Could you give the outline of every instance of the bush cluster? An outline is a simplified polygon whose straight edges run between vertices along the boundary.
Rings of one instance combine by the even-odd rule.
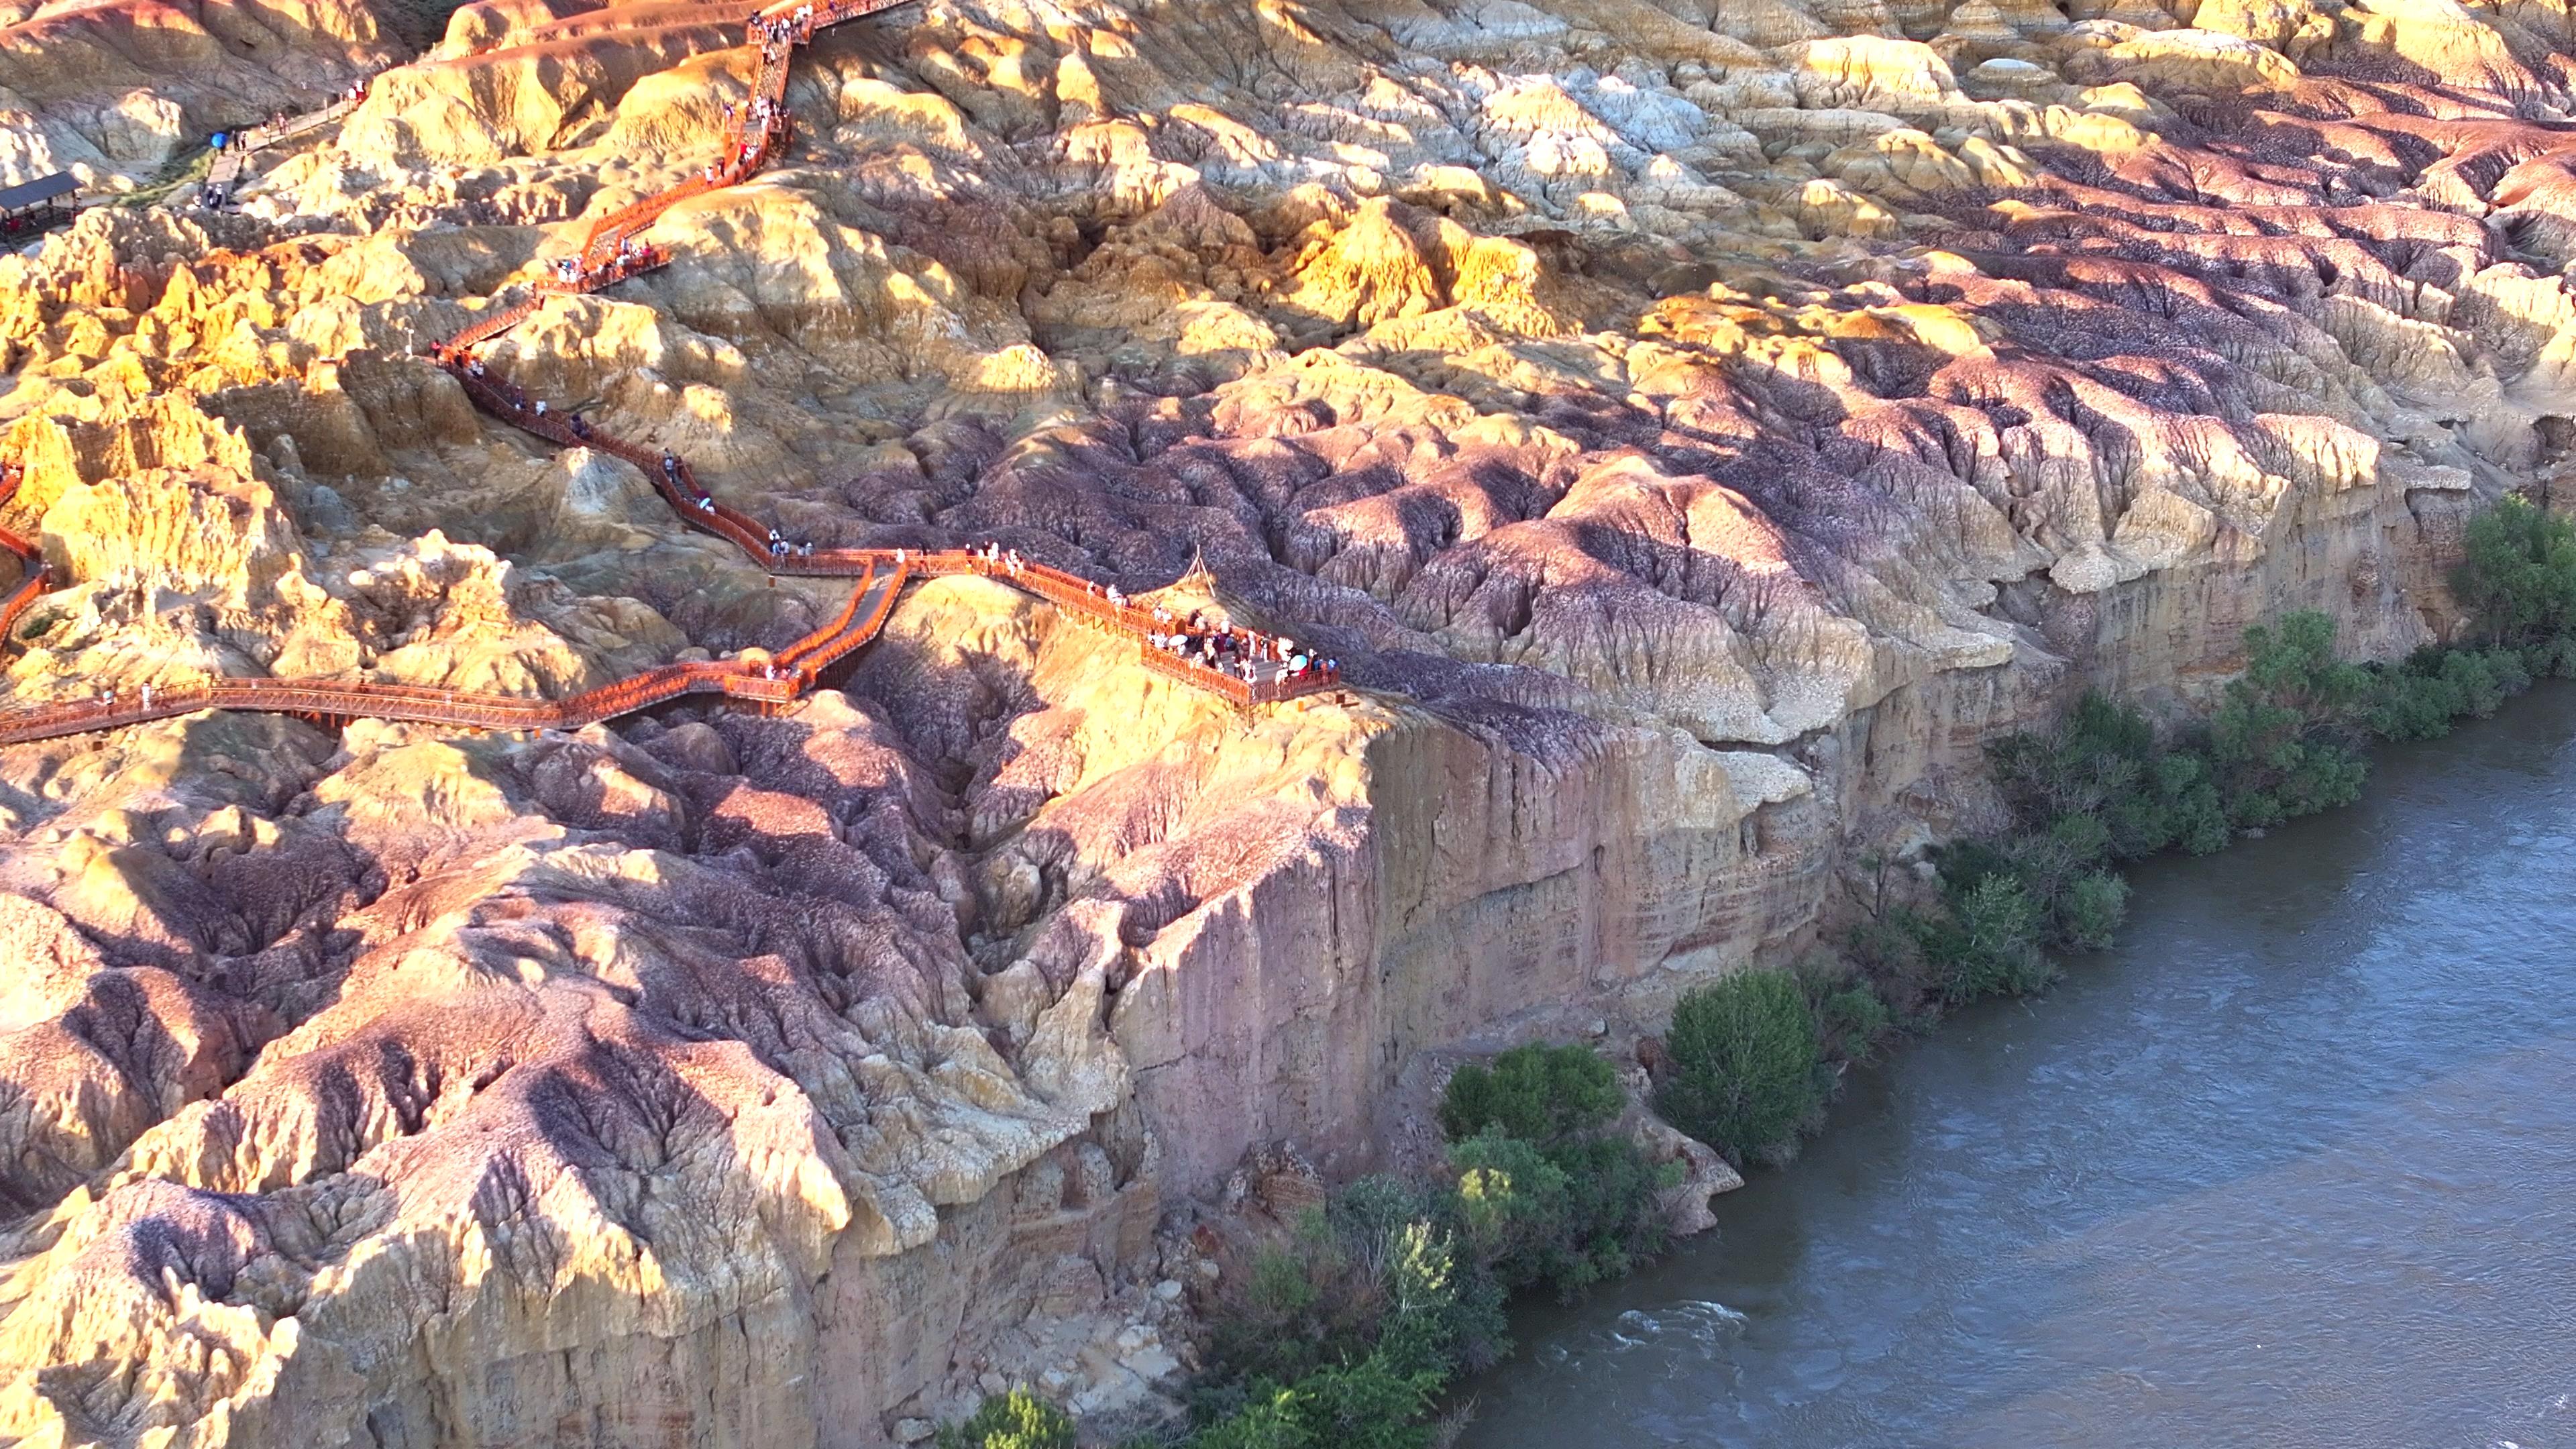
[[[1623,1273],[1663,1244],[1658,1198],[1676,1177],[1653,1164],[1619,1127],[1628,1099],[1611,1064],[1586,1047],[1532,1045],[1456,1072],[1438,1110],[1447,1143],[1447,1173],[1420,1185],[1378,1175],[1351,1183],[1225,1280],[1227,1292],[1210,1316],[1207,1369],[1194,1387],[1194,1429],[1156,1443],[1169,1449],[1422,1449],[1433,1441],[1439,1395],[1455,1375],[1489,1366],[1508,1350],[1503,1309],[1509,1291],[1537,1286],[1567,1295]],[[1055,1449],[1043,1434],[1063,1418],[1023,1393],[989,1399],[966,1424],[943,1430],[940,1449]]]
[[[2472,520],[2466,529],[2463,560],[2452,575],[2453,592],[2470,614],[2477,632],[2490,648],[2515,651],[2529,674],[2544,677],[2576,677],[2576,527],[2515,496],[2509,496]]]
[[[1655,1103],[1666,1119],[1740,1163],[1780,1157],[1820,1118],[1839,1063],[1866,1059],[1896,1027],[1920,1027],[1950,1005],[2040,989],[2055,977],[2052,951],[2108,947],[2125,917],[2128,888],[2117,867],[2171,849],[2214,852],[2235,835],[2355,801],[2366,777],[2365,742],[2436,738],[2461,717],[2484,717],[2539,677],[2576,677],[2576,527],[2511,496],[2471,521],[2452,589],[2470,612],[2479,647],[2425,650],[2393,666],[2360,666],[2337,657],[2331,619],[2305,611],[2245,631],[2247,666],[2205,722],[2165,739],[2140,711],[2089,693],[2054,730],[1998,740],[1988,754],[2014,827],[1937,850],[1938,901],[1881,910],[1853,936],[1850,967],[1739,972],[1686,995],[1676,1010]],[[1427,1186],[1374,1177],[1349,1185],[1235,1276],[1211,1326],[1210,1367],[1199,1383],[1195,1429],[1161,1442],[1173,1449],[1426,1449],[1444,1386],[1508,1351],[1502,1307],[1510,1290],[1542,1286],[1567,1295],[1624,1272],[1662,1245],[1656,1198],[1669,1182],[1615,1126],[1628,1104],[1613,1067],[1586,1048],[1527,1046],[1456,1073],[1440,1105],[1449,1171]],[[939,1432],[939,1449],[1070,1449],[1074,1426],[1060,1411],[1016,1390]]]
[[[1444,1092],[1438,1115],[1448,1144],[1445,1177],[1425,1186],[1372,1176],[1341,1190],[1289,1239],[1265,1250],[1211,1323],[1210,1369],[1200,1385],[1199,1428],[1185,1441],[1188,1449],[1415,1449],[1430,1442],[1437,1395],[1454,1374],[1488,1366],[1507,1350],[1502,1307],[1509,1291],[1542,1286],[1567,1295],[1624,1272],[1663,1243],[1656,1196],[1669,1181],[1616,1126],[1628,1103],[1613,1066],[1586,1047],[1529,1045],[1459,1069]]]
[[[1853,952],[1896,1008],[1910,1019],[1984,996],[2032,992],[2054,979],[2053,951],[2107,947],[2125,918],[2127,889],[2116,868],[2168,849],[2213,852],[2238,834],[2355,802],[2367,776],[2367,742],[2440,737],[2461,717],[2486,717],[2540,676],[2576,676],[2576,527],[2511,496],[2471,521],[2452,587],[2469,611],[2478,647],[2425,649],[2394,665],[2358,665],[2337,656],[2332,620],[2306,610],[2245,631],[2247,665],[2206,721],[2167,740],[2135,709],[2089,694],[2052,732],[2016,735],[1990,746],[1990,763],[2016,824],[2000,836],[1958,842],[1935,853],[1942,888],[1937,906],[1886,910],[1856,933]]]
[[[1586,1047],[1529,1045],[1502,1054],[1489,1066],[1461,1066],[1445,1090],[1440,1116],[1459,1202],[1475,1256],[1507,1290],[1543,1285],[1564,1297],[1623,1274],[1664,1245],[1655,1199],[1667,1180],[1615,1126],[1626,1107],[1626,1095],[1611,1064]]]

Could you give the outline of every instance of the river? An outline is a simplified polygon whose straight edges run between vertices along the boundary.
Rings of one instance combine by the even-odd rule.
[[[1793,1163],[1716,1202],[1719,1230],[1580,1304],[1521,1312],[1519,1356],[1482,1378],[1464,1449],[1629,1449],[1673,1445],[1810,1449],[2262,1446],[2266,1449],[2551,1449],[2576,1445],[2576,802],[2576,686],[2550,686],[2441,742],[2380,752],[2365,803],[2208,857],[2141,867],[2122,948],[2080,960],[2046,997],[1972,1009],[1848,1081],[1826,1131]]]

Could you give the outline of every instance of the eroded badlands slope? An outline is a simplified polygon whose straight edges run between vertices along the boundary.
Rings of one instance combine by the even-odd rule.
[[[1753,957],[1791,955],[1848,908],[1840,866],[1975,817],[1977,740],[2038,717],[2082,683],[2190,698],[2228,671],[2242,626],[2288,606],[2332,610],[2353,649],[2399,653],[2446,627],[2445,548],[2476,496],[2548,474],[2568,447],[2576,217],[2563,6],[2423,0],[2001,4],[928,4],[828,35],[798,61],[791,164],[666,216],[667,271],[547,310],[488,350],[492,370],[623,435],[679,447],[726,500],[822,543],[921,548],[990,539],[1136,591],[1164,585],[1337,655],[1355,689],[1245,716],[1138,669],[1108,641],[986,582],[921,585],[846,681],[786,719],[688,713],[534,741],[219,715],[0,751],[0,1188],[14,1215],[0,1300],[0,1442],[225,1445],[866,1445],[1006,1379],[1110,1406],[1167,1370],[1150,1283],[1193,1266],[1155,1219],[1278,1138],[1342,1173],[1397,1155],[1432,1054],[1524,1033],[1649,1030],[1676,989]],[[287,93],[415,52],[326,145],[262,156],[240,215],[120,208],[0,265],[0,448],[29,466],[17,505],[69,582],[22,620],[5,669],[19,700],[234,674],[360,677],[559,696],[671,658],[789,641],[838,605],[679,528],[642,476],[605,454],[554,454],[479,419],[451,379],[406,353],[546,270],[596,217],[702,166],[749,73],[736,5],[480,0],[417,53],[411,13],[108,1],[0,13],[0,159],[83,156],[137,179],[161,163],[140,135],[239,123],[286,103],[238,83],[236,51]]]

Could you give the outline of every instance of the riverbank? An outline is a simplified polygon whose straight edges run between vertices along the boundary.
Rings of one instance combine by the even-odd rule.
[[[2132,921],[2118,948],[2078,962],[2047,998],[1976,1006],[1881,1066],[1852,1071],[1827,1131],[1794,1163],[1719,1201],[1720,1229],[1575,1307],[1529,1306],[1516,1316],[1520,1353],[1478,1381],[1469,1447],[1728,1445],[2563,1443],[2576,1429],[2560,1402],[2576,1365],[2553,1321],[2571,1167],[2549,1144],[2563,1140],[2576,1072],[2576,1017],[2555,964],[2576,905],[2576,687],[2555,683],[2445,740],[2374,751],[2376,786],[2353,808],[2295,822],[2215,857],[2165,857],[2135,869]]]

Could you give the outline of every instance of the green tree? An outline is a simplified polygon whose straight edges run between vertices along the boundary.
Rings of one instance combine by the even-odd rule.
[[[1750,970],[1732,974],[1686,994],[1677,1006],[1667,1043],[1671,1067],[1656,1097],[1659,1112],[1684,1131],[1740,1162],[1786,1145],[1821,1108],[1825,1094],[1820,1079],[1821,1045],[1816,1018],[1800,982],[1783,970]]]
[[[2369,672],[2335,657],[2333,622],[2321,612],[2301,611],[2283,617],[2277,629],[2257,625],[2247,629],[2248,669],[2230,684],[2210,727],[2210,753],[2231,818],[2242,826],[2268,826],[2298,816],[2350,804],[2357,798],[2368,767],[2347,741],[2354,715],[2366,706],[2373,687]]]
[[[2054,979],[2055,970],[2040,947],[2043,909],[2018,879],[1998,872],[1951,896],[1948,929],[1938,933],[1928,953],[1934,959],[1944,1000],[1955,1005],[1997,995],[2024,995],[2041,989]]]
[[[2517,496],[2509,495],[2471,519],[2466,529],[2464,558],[2452,575],[2453,591],[2471,614],[2481,635],[2493,646],[2541,651],[2541,672],[2566,673],[2566,643],[2576,632],[2576,528]]]

